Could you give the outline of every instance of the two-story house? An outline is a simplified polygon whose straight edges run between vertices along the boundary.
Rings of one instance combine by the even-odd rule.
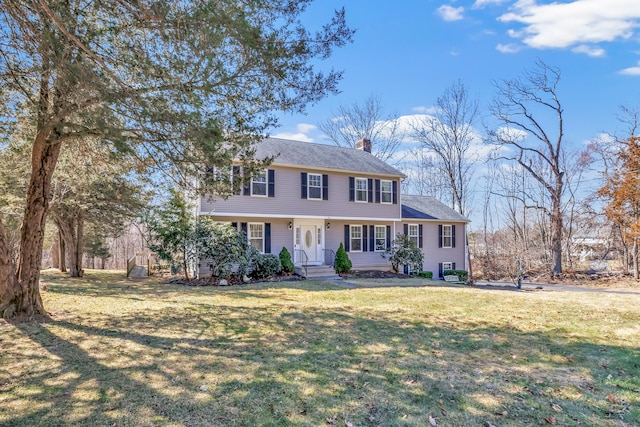
[[[251,179],[248,185],[240,193],[227,199],[204,197],[199,198],[198,209],[200,215],[210,215],[222,222],[229,222],[245,232],[251,244],[261,252],[277,254],[284,246],[291,252],[295,266],[332,265],[338,246],[343,243],[355,269],[390,269],[390,264],[381,255],[399,232],[410,236],[424,252],[423,270],[434,272],[434,277],[444,269],[465,269],[465,227],[468,222],[466,218],[431,197],[400,194],[401,180],[405,177],[403,173],[372,155],[370,141],[360,140],[356,149],[352,149],[283,139],[269,138],[256,145],[256,158],[261,159],[273,156],[274,160],[267,170]],[[209,270],[201,266],[201,275]]]

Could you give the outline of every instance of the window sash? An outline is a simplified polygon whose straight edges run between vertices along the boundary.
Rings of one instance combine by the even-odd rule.
[[[264,223],[248,223],[248,238],[251,245],[257,250],[262,253],[264,253]]]
[[[355,178],[355,201],[366,202],[368,201],[368,182],[366,178]]]
[[[254,196],[267,196],[267,171],[260,171],[256,175],[252,177],[251,182],[251,194]]]
[[[442,246],[445,248],[451,248],[452,246],[452,226],[450,225],[443,225],[442,234],[443,232],[442,242]]]
[[[414,242],[417,247],[419,244],[419,226],[416,224],[409,224],[408,229],[408,234],[409,240]]]
[[[392,202],[392,181],[384,180],[382,180],[380,189],[381,193],[381,203],[386,203],[391,204]]]
[[[449,270],[453,270],[453,263],[451,262],[443,262],[442,264],[442,268],[443,272]]]
[[[322,175],[316,174],[308,174],[307,183],[308,190],[307,199],[322,199]]]
[[[375,226],[375,251],[384,251],[386,248],[386,226]]]
[[[357,226],[350,226],[350,252],[362,252],[362,226]]]

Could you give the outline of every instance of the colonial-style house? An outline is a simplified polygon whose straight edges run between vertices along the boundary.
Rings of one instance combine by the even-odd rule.
[[[246,232],[249,241],[260,252],[278,254],[284,246],[292,255],[294,263],[302,273],[310,276],[317,272],[325,272],[332,265],[339,245],[343,243],[355,270],[391,268],[389,263],[381,255],[399,232],[408,235],[424,252],[423,270],[433,272],[436,278],[443,269],[465,269],[465,229],[468,219],[431,197],[400,194],[401,181],[405,176],[400,171],[371,155],[371,143],[367,140],[359,141],[356,149],[274,138],[269,138],[256,145],[256,158],[261,159],[273,156],[275,160],[264,172],[253,177],[243,191],[225,200],[211,196],[199,197],[197,209],[200,215],[209,215],[222,222],[228,222]],[[205,275],[209,269],[201,264],[200,272]]]

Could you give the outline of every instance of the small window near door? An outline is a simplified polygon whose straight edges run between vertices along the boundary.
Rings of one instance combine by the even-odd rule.
[[[301,242],[301,229],[300,227],[296,227],[295,240],[295,244],[299,246]]]
[[[317,229],[317,243],[318,245],[322,245],[322,230],[319,226]]]

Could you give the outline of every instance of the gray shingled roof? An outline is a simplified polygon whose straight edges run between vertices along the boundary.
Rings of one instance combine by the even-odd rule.
[[[469,222],[469,220],[456,211],[450,208],[438,200],[429,196],[409,195],[401,194],[402,212],[402,219],[419,219]]]
[[[405,176],[402,172],[375,157],[369,153],[360,150],[329,145],[275,138],[268,138],[256,144],[256,159],[263,159],[270,156],[275,156],[274,164],[278,165],[298,166],[375,174],[381,174],[400,177]]]

